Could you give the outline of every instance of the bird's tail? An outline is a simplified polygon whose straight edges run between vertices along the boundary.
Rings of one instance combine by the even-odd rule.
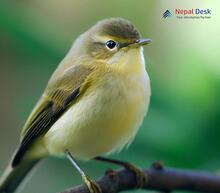
[[[22,162],[17,166],[13,168],[12,167],[11,165],[8,166],[2,176],[0,180],[0,193],[13,193],[19,185],[23,180],[28,173],[36,164],[39,160],[38,158],[38,160],[30,161],[26,161]]]

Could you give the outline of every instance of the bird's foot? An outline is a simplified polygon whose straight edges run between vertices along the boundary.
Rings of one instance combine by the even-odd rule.
[[[88,177],[89,176],[83,176],[83,179],[86,185],[89,190],[90,193],[102,193],[102,191],[99,185]]]
[[[125,161],[124,166],[125,168],[130,171],[134,173],[136,177],[136,181],[137,183],[136,188],[142,188],[146,182],[147,181],[147,177],[143,171],[134,165],[130,163],[126,162]]]

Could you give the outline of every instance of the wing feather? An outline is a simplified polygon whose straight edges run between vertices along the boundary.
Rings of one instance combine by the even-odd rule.
[[[89,74],[90,74],[91,70],[85,67],[79,66],[75,66],[65,71],[65,73],[60,76],[54,80],[50,80],[50,81],[43,95],[37,104],[27,121],[22,131],[21,138],[21,142],[12,162],[12,166],[14,167],[19,164],[22,158],[26,152],[35,141],[40,137],[44,135],[57,120],[69,107],[81,93],[81,88]]]

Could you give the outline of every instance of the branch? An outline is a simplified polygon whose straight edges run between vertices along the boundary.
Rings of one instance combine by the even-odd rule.
[[[218,176],[207,173],[180,169],[164,168],[159,162],[154,164],[153,164],[151,168],[143,170],[148,180],[144,185],[142,189],[149,190],[155,190],[165,192],[167,193],[176,190],[184,190],[200,192],[207,193],[220,193],[220,177]],[[132,172],[125,169],[119,170],[111,170],[107,171],[105,175],[95,182],[101,187],[103,193],[117,193],[121,191],[130,190],[135,189],[136,185],[136,180],[135,176]],[[60,193],[89,193],[89,192],[86,186],[78,186],[64,191]]]

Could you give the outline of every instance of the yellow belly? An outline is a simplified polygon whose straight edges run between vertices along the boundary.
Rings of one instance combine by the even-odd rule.
[[[47,149],[50,154],[55,155],[63,154],[66,149],[70,150],[73,154],[75,156],[81,159],[88,159],[120,149],[132,140],[141,124],[146,113],[149,101],[150,93],[149,81],[146,72],[142,75],[128,79],[126,81],[116,77],[112,78],[107,77],[103,84],[96,88],[96,92],[89,92],[90,94],[82,97],[79,102],[75,104],[55,123],[44,137]]]

